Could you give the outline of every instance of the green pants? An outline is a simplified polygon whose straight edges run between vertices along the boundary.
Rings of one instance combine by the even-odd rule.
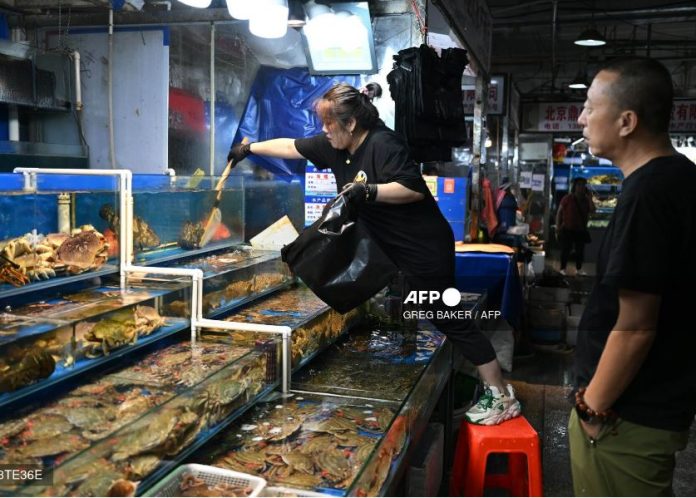
[[[603,427],[596,441],[589,438],[582,428],[575,410],[572,410],[568,427],[572,473],[575,496],[673,496],[672,483],[675,464],[675,452],[686,448],[689,432],[675,432],[651,428],[620,420],[611,427]]]

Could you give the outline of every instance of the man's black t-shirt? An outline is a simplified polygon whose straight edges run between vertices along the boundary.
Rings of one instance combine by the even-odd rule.
[[[300,154],[322,169],[331,168],[335,176],[339,192],[346,183],[352,182],[359,171],[366,173],[368,183],[381,184],[395,182],[424,195],[424,200],[406,204],[390,204],[379,202],[365,203],[360,209],[359,215],[380,245],[406,276],[416,276],[452,281],[454,277],[454,240],[451,228],[441,213],[422,177],[418,166],[412,159],[407,145],[402,136],[382,125],[372,130],[352,156],[347,151],[333,148],[324,134],[295,140],[295,145]]]
[[[597,281],[580,322],[576,358],[576,370],[579,386],[587,385],[594,374],[609,334],[617,321],[619,308],[618,289],[661,295],[661,303],[655,340],[645,361],[633,381],[612,407],[627,421],[650,427],[674,431],[688,430],[696,413],[696,330],[694,323],[696,304],[696,267],[691,260],[696,249],[696,166],[682,155],[655,158],[636,170],[625,179],[617,205],[601,244],[597,265]]]

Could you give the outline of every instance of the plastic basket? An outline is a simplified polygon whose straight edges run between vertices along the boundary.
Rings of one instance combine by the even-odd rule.
[[[286,487],[278,486],[271,487],[266,487],[261,496],[270,497],[326,497],[327,495],[322,493],[305,490]]]
[[[248,497],[257,497],[266,485],[266,481],[262,478],[242,473],[205,465],[193,464],[189,464],[180,466],[150,489],[144,496],[163,497],[175,497],[181,495],[180,485],[184,474],[190,474],[199,479],[203,480],[207,485],[212,486],[223,484],[253,489]]]

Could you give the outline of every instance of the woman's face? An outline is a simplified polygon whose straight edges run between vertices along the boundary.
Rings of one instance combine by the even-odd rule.
[[[333,148],[341,150],[347,149],[351,145],[353,137],[348,129],[342,126],[338,122],[329,120],[324,120],[322,129]]]

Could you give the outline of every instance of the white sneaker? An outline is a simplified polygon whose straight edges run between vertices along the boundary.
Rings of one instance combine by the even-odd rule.
[[[471,423],[481,425],[496,425],[520,415],[521,411],[521,406],[519,402],[515,397],[514,390],[509,383],[506,387],[508,393],[502,393],[494,386],[486,386],[483,394],[475,404],[465,413],[465,419]]]
[[[562,269],[558,272],[562,275],[565,276],[567,275],[565,270],[563,269]]]
[[[586,276],[589,274],[583,270],[578,270],[576,274],[578,276]]]

